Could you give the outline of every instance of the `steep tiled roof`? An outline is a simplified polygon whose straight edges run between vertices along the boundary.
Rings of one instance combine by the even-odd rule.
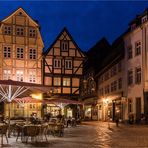
[[[100,68],[100,65],[101,63],[104,59],[109,52],[110,54],[111,48],[111,46],[105,38],[103,38],[100,40],[89,50],[88,51],[86,54],[87,58],[87,60],[84,65],[84,72],[85,72],[91,69],[94,69],[96,73]]]

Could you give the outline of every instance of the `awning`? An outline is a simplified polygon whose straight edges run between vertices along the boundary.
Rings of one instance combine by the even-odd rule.
[[[51,103],[56,104],[60,103],[59,104],[61,103],[66,104],[71,104],[82,105],[83,103],[79,101],[67,99],[63,99],[58,98],[54,99],[45,99],[43,100],[43,104],[51,104],[49,103],[53,104]]]
[[[0,100],[1,101],[5,101],[10,102],[14,99],[18,97],[21,98],[30,96],[30,94],[37,93],[51,93],[49,92],[53,91],[53,87],[47,86],[41,84],[37,84],[33,83],[24,82],[9,80],[0,80],[0,94],[2,97]]]
[[[21,98],[16,98],[12,101],[15,102],[16,102],[20,104],[31,103],[41,103],[43,101],[35,99],[34,99],[31,97],[25,97]]]

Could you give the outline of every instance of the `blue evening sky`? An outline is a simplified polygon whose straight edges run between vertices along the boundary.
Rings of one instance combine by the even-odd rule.
[[[85,51],[92,47],[95,43],[103,37],[106,37],[111,44],[120,34],[121,34],[126,30],[130,21],[136,17],[136,15],[144,11],[144,10],[148,5],[148,1],[141,1],[143,2],[137,1],[22,1],[14,1],[0,1],[0,21],[4,18],[9,15],[19,7],[22,7],[34,20],[38,20],[41,27],[41,32],[45,45],[46,50],[52,43],[63,28],[63,27],[67,27],[67,28],[80,48]]]

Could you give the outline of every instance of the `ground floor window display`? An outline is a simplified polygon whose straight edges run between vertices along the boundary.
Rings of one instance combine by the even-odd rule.
[[[86,120],[90,120],[91,118],[92,113],[91,115],[92,111],[92,106],[91,105],[89,106],[85,106],[85,111],[84,115]]]

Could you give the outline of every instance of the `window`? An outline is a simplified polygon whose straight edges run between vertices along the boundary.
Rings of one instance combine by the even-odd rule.
[[[115,75],[116,75],[117,71],[117,69],[116,65],[112,67],[111,72],[111,77]]]
[[[29,82],[31,83],[35,83],[36,81],[36,71],[30,71],[29,74]]]
[[[127,52],[127,58],[130,59],[133,57],[132,47],[128,47]]]
[[[17,70],[16,73],[16,80],[19,81],[23,81],[23,71],[21,70]]]
[[[61,68],[61,59],[54,59],[54,68]]]
[[[135,43],[135,55],[140,55],[141,53],[141,42],[139,41]]]
[[[29,28],[29,37],[33,37],[32,38],[36,37],[36,30],[33,28]]]
[[[30,49],[29,52],[29,59],[36,59],[37,53],[36,54],[36,49]]]
[[[118,89],[121,89],[122,87],[122,78],[119,78],[118,81]]]
[[[63,86],[70,86],[70,78],[63,78]]]
[[[24,52],[23,48],[17,48],[17,58],[22,59],[24,54]]]
[[[132,100],[130,99],[128,99],[128,112],[131,113],[132,111]]]
[[[3,54],[4,58],[10,58],[11,56],[11,48],[7,46],[5,46],[3,50]]]
[[[134,30],[136,27],[136,23],[135,23],[131,25],[131,30]]]
[[[104,80],[108,80],[109,78],[109,72],[106,72],[104,75]]]
[[[19,27],[21,26],[18,27],[17,25],[16,30],[16,35],[20,36],[24,36],[25,35],[24,32],[24,27]]]
[[[108,94],[110,91],[109,86],[108,84],[105,88],[105,94]]]
[[[64,51],[68,51],[69,45],[68,41],[66,40],[62,40],[61,43],[61,50]]]
[[[141,82],[141,68],[136,68],[135,71],[135,82],[136,84],[140,84]]]
[[[12,33],[12,26],[7,26],[9,25],[5,26],[4,27],[4,34],[7,35],[11,35]]]
[[[127,75],[128,79],[128,85],[134,84],[133,83],[133,71],[131,70],[129,70]]]
[[[111,86],[111,92],[115,91],[114,90],[114,83],[112,81]]]
[[[61,84],[61,78],[55,77],[54,78],[54,86],[60,86]]]
[[[70,60],[65,60],[65,69],[72,69],[72,61]]]
[[[121,72],[122,69],[122,65],[120,61],[118,64],[118,72]]]
[[[147,21],[147,16],[143,16],[145,17],[142,17],[141,22],[144,23]]]
[[[104,92],[104,89],[102,88],[99,89],[100,96],[103,96]]]
[[[118,90],[117,89],[117,81],[115,81],[111,83],[111,92]]]
[[[4,70],[3,73],[3,79],[6,80],[11,79],[11,71],[9,70]]]

